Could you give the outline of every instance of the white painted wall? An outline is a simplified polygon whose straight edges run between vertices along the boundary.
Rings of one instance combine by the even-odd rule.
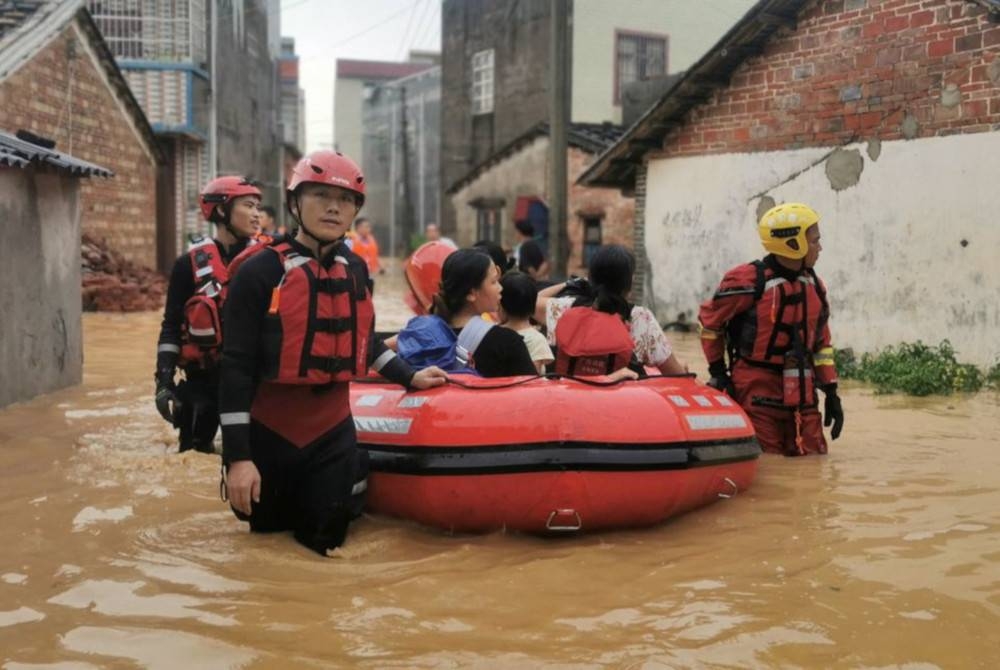
[[[693,320],[699,303],[711,295],[726,268],[763,256],[756,233],[756,211],[761,195],[770,195],[777,203],[801,200],[820,212],[823,252],[816,269],[829,288],[834,345],[868,352],[897,342],[921,340],[934,344],[948,338],[958,350],[960,359],[985,365],[1000,358],[1000,275],[995,268],[1000,236],[994,197],[1000,166],[1000,131],[977,134],[883,143],[877,161],[869,157],[864,144],[846,147],[859,150],[865,163],[858,184],[838,192],[831,188],[823,159],[828,150],[814,149],[748,154],[734,154],[651,160],[648,170],[646,204],[646,245],[651,265],[654,308],[663,320],[685,310]]]
[[[755,0],[714,0],[710,3],[696,0],[623,0],[613,3],[603,0],[575,0],[573,12],[572,64],[572,121],[598,123],[607,121],[621,124],[622,108],[614,103],[615,29],[647,33],[668,35],[668,74],[686,69],[701,57],[754,4]]]
[[[364,82],[358,79],[337,78],[335,82],[334,105],[334,144],[335,148],[360,163],[362,152],[362,113]]]

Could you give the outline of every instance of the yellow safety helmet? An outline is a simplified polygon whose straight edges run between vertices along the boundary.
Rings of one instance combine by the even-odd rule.
[[[819,222],[819,215],[807,205],[799,203],[786,203],[771,208],[761,217],[758,227],[759,236],[765,250],[775,255],[799,261],[807,255],[809,246],[806,237],[807,230]]]

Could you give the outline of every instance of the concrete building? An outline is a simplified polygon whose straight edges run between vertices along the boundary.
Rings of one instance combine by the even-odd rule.
[[[362,107],[363,134],[361,164],[366,176],[368,195],[364,214],[370,218],[381,248],[386,254],[401,255],[408,253],[414,242],[421,237],[428,223],[438,221],[440,216],[440,66],[435,66],[403,78],[373,85]]]
[[[197,197],[205,182],[219,174],[246,174],[260,181],[267,201],[276,201],[281,191],[281,157],[278,118],[277,70],[269,46],[274,0],[129,0],[125,1],[87,0],[92,14],[152,125],[166,156],[168,177],[160,186],[161,199],[171,202],[176,229],[159,239],[158,266],[166,271],[185,246],[185,240],[192,235],[212,232],[197,207]]]
[[[278,61],[278,70],[280,97],[280,119],[282,134],[282,142],[295,148],[300,152],[305,149],[305,91],[299,87],[299,58],[295,51],[295,39],[284,36],[281,40],[281,51]]]
[[[213,50],[216,66],[214,74],[217,127],[217,175],[237,174],[246,175],[259,182],[265,204],[281,206],[284,196],[282,139],[279,132],[280,99],[276,61],[272,57],[268,44],[271,16],[268,12],[269,0],[234,0],[219,3],[216,12],[218,20],[217,43]]]
[[[166,158],[166,176],[160,187],[163,209],[168,212],[175,223],[172,231],[162,231],[158,239],[157,268],[166,272],[182,248],[185,236],[204,229],[193,197],[209,175],[207,141],[209,136],[211,83],[208,67],[207,12],[205,0],[179,0],[175,2],[110,2],[106,0],[88,0],[87,4],[104,38],[157,135],[160,146]]]
[[[539,226],[547,224],[548,215],[545,195],[548,191],[549,138],[547,124],[540,124],[500,150],[454,185],[448,192],[458,217],[455,240],[461,246],[468,246],[481,239],[494,240],[509,250],[514,244],[513,227],[505,222],[523,220],[533,222],[536,236],[545,237]],[[622,127],[609,124],[571,124],[568,134],[569,157],[568,172],[569,187],[567,200],[569,253],[568,272],[579,274],[583,272],[593,251],[602,244],[611,243],[633,248],[634,199],[623,196],[616,188],[599,188],[580,186],[574,182],[594,158],[622,136]]]
[[[1000,357],[996,332],[1000,322],[1000,280],[994,268],[1000,233],[991,199],[1000,164],[1000,2],[995,0],[762,0],[580,178],[583,184],[614,186],[636,191],[636,243],[646,251],[645,298],[662,318],[694,314],[728,267],[762,255],[755,228],[759,215],[775,203],[798,201],[812,205],[821,214],[824,251],[818,269],[829,290],[835,343],[867,352],[899,341],[952,342],[962,358],[985,365]]]
[[[3,315],[0,324],[0,407],[80,382],[82,377],[81,284],[80,258],[81,215],[84,208],[80,179],[92,176],[111,177],[113,173],[107,169],[0,132],[0,237],[6,242],[0,246],[0,310]]]
[[[444,0],[442,42],[443,137],[442,152],[443,187],[446,191],[478,165],[541,122],[548,120],[550,3],[513,0]],[[572,4],[572,87],[571,121],[575,123],[622,123],[622,91],[629,83],[667,75],[687,68],[752,5],[752,0],[730,0],[712,5],[711,11],[701,3],[684,0],[636,0],[612,5],[601,0],[575,0]],[[446,197],[442,222],[447,232],[455,232],[456,214]]]
[[[74,182],[73,190],[79,192],[77,215],[84,231],[105,241],[129,260],[148,267],[156,266],[157,237],[173,230],[171,212],[157,212],[157,178],[163,158],[151,128],[82,0],[0,3],[0,130],[12,134],[22,129],[55,142],[55,150],[106,167],[115,174],[115,179]],[[20,238],[4,235],[3,250],[19,250]],[[72,243],[78,247],[80,229]],[[6,286],[21,286],[20,281]]]
[[[415,60],[407,62],[392,62],[338,59],[336,63],[336,76],[334,88],[334,148],[357,161],[362,154],[362,111],[364,102],[368,99],[376,85],[412,75],[437,65],[435,58],[418,53]]]

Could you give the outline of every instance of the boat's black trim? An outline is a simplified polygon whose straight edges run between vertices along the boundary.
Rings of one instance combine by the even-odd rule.
[[[658,444],[566,443],[549,443],[480,447],[404,447],[363,443],[359,445],[369,451],[371,471],[415,475],[460,475],[579,470],[584,471],[627,471],[682,470],[756,459],[762,452],[755,438]]]

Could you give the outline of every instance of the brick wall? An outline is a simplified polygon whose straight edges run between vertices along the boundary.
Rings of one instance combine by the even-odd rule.
[[[81,224],[83,232],[105,239],[128,259],[149,267],[156,267],[156,162],[148,153],[104,79],[104,75],[83,35],[71,24],[29,62],[0,83],[0,129],[12,133],[22,128],[56,141],[56,149],[113,170],[116,176],[110,179],[94,178],[81,180]]]
[[[634,233],[635,199],[623,197],[618,189],[586,187],[577,184],[576,180],[583,171],[594,159],[594,155],[572,147],[569,152],[568,173],[569,177],[567,233],[569,241],[570,251],[567,268],[570,273],[584,274],[585,268],[583,262],[583,217],[590,215],[601,217],[602,244],[619,244],[634,250]]]
[[[788,149],[842,144],[863,139],[893,140],[990,131],[1000,127],[1000,24],[989,22],[985,8],[960,0],[819,0],[806,5],[795,28],[787,28],[771,39],[762,54],[747,60],[734,74],[728,87],[718,92],[711,101],[692,110],[682,128],[665,140],[665,156]]]

